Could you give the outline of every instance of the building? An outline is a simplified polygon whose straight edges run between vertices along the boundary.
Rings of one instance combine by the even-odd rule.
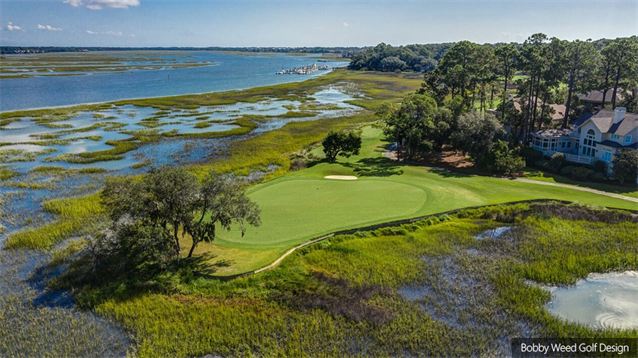
[[[562,104],[548,104],[546,105],[554,110],[551,116],[552,121],[557,123],[561,123],[565,116],[566,106]],[[524,112],[520,102],[520,98],[514,98],[512,101],[513,106],[516,110],[520,112]],[[532,102],[536,102],[539,109],[542,109],[543,103],[542,99],[535,100],[537,99],[532,95]],[[525,103],[525,100],[522,101]]]
[[[603,92],[599,90],[595,90],[583,94],[579,94],[578,97],[581,103],[585,104],[589,104],[593,106],[601,106],[603,102]],[[611,88],[606,91],[605,96],[605,104],[611,104],[613,97],[613,88]],[[616,103],[620,103],[623,98],[621,89],[618,89],[616,96]]]
[[[625,108],[618,107],[614,110],[601,110],[594,114],[585,115],[571,124],[569,129],[546,129],[532,133],[531,147],[542,152],[546,156],[550,157],[557,152],[564,153],[568,161],[587,164],[592,164],[597,160],[601,160],[610,164],[619,151],[625,149],[638,150],[638,114],[632,113],[627,113]]]

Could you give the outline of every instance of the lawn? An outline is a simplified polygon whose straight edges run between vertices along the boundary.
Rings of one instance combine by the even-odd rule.
[[[363,147],[360,155],[345,159],[340,157],[337,163],[322,162],[307,169],[297,171],[250,188],[247,193],[262,209],[262,226],[248,229],[244,237],[237,231],[221,232],[214,244],[200,244],[196,253],[209,252],[217,256],[211,261],[226,260],[231,262],[230,266],[219,268],[218,275],[229,275],[258,268],[267,264],[291,247],[316,237],[336,231],[400,219],[437,213],[472,206],[494,204],[531,199],[557,199],[625,209],[638,209],[638,204],[628,201],[565,188],[537,185],[475,175],[435,170],[423,167],[395,163],[381,156],[386,145],[381,130],[366,126],[363,130]],[[331,174],[359,176],[357,181],[330,180],[323,177]]]

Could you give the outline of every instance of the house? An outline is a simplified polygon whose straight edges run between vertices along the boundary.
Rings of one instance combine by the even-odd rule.
[[[552,122],[562,122],[565,116],[566,106],[562,104],[546,104],[553,109],[553,113],[551,116]],[[512,101],[513,106],[518,112],[523,112],[523,108],[521,106],[520,102],[520,98],[514,98]],[[543,102],[541,99],[536,100],[536,98],[532,95],[532,102],[537,102],[537,106],[540,110],[542,108]],[[525,102],[525,100],[522,101]]]
[[[531,147],[550,157],[557,152],[564,153],[568,161],[589,164],[593,164],[597,159],[608,163],[610,168],[616,153],[624,149],[638,150],[638,114],[632,113],[627,113],[625,107],[618,107],[614,110],[601,110],[594,114],[585,115],[572,123],[568,129],[546,129],[532,133]]]
[[[603,102],[603,92],[599,90],[596,90],[578,95],[580,102],[584,104],[588,104],[591,106],[600,106]],[[605,104],[611,104],[613,96],[613,88],[611,88],[606,91],[605,96]],[[620,103],[623,98],[621,89],[618,89],[616,96],[616,103]]]

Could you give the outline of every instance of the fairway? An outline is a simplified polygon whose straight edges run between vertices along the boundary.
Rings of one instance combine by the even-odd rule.
[[[195,253],[211,252],[217,256],[212,260],[230,260],[230,266],[219,269],[218,274],[228,275],[256,269],[270,263],[291,247],[322,235],[340,230],[354,228],[396,220],[438,213],[467,207],[533,199],[556,199],[626,209],[638,209],[638,203],[566,188],[519,182],[470,174],[435,170],[424,167],[397,163],[381,156],[387,145],[380,130],[366,126],[363,130],[363,145],[359,157],[341,158],[335,163],[322,162],[316,165],[252,187],[247,192],[250,198],[260,205],[262,212],[262,224],[259,228],[249,227],[243,238],[239,230],[220,232],[214,244],[201,243]],[[337,180],[324,178],[335,175],[356,176],[358,180]]]

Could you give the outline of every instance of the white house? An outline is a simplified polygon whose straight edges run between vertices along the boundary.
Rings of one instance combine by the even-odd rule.
[[[557,152],[565,153],[566,159],[573,162],[592,164],[597,160],[601,160],[610,164],[617,152],[624,149],[638,150],[638,114],[632,113],[627,113],[625,107],[617,107],[614,111],[603,109],[592,115],[582,117],[571,125],[569,129],[547,129],[532,133],[532,148],[542,152],[547,156],[551,156]]]

